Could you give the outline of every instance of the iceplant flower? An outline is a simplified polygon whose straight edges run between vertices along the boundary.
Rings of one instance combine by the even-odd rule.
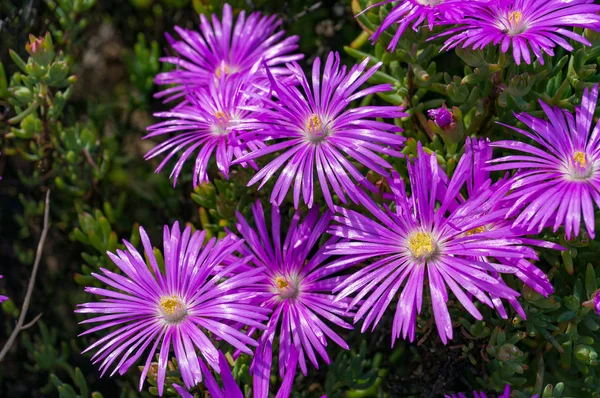
[[[548,295],[548,283],[546,277],[530,262],[539,259],[536,251],[527,244],[558,249],[550,243],[525,240],[518,235],[520,231],[511,231],[509,223],[503,223],[508,208],[497,205],[509,189],[507,183],[481,189],[475,196],[461,200],[459,194],[470,170],[460,164],[469,158],[461,159],[454,175],[450,180],[438,165],[434,154],[427,156],[419,144],[417,158],[408,164],[412,196],[407,195],[398,176],[391,184],[395,196],[393,212],[389,207],[382,208],[364,194],[362,201],[370,216],[339,207],[329,233],[348,240],[332,244],[326,254],[343,256],[332,263],[330,267],[349,266],[372,260],[369,264],[355,272],[334,288],[340,300],[354,294],[350,308],[358,307],[353,322],[364,318],[362,331],[375,327],[396,295],[399,297],[392,329],[392,344],[400,336],[414,340],[417,314],[421,312],[423,304],[423,292],[426,282],[430,291],[434,317],[441,340],[445,343],[454,336],[447,303],[450,290],[462,306],[476,319],[482,319],[482,315],[473,302],[473,297],[494,309],[492,298],[514,300],[520,295],[494,274],[513,274],[544,296]]]
[[[157,384],[159,395],[163,393],[168,361],[172,347],[185,385],[188,389],[202,381],[203,361],[219,373],[219,354],[208,333],[225,341],[242,352],[252,354],[251,346],[256,346],[257,342],[231,324],[263,329],[262,321],[266,320],[269,310],[253,304],[252,287],[263,278],[261,268],[254,268],[239,272],[249,259],[234,255],[242,242],[230,235],[218,241],[213,238],[205,245],[206,231],[193,232],[189,226],[182,233],[177,222],[172,228],[164,227],[164,273],[160,268],[145,230],[140,227],[140,234],[148,264],[137,250],[127,241],[123,242],[127,250],[107,254],[124,275],[101,268],[102,274],[91,274],[111,289],[88,287],[86,292],[102,297],[101,301],[78,305],[77,313],[98,315],[80,323],[100,324],[81,334],[86,335],[101,331],[111,331],[88,347],[84,352],[95,350],[92,361],[99,364],[102,375],[114,364],[113,373],[124,374],[143,354],[147,353],[139,384],[140,391],[158,349]],[[249,288],[250,292],[239,293],[241,288]]]
[[[574,27],[590,29],[600,31],[600,6],[586,0],[495,0],[488,3],[473,3],[473,8],[464,18],[450,23],[459,23],[459,26],[444,32],[439,36],[449,36],[442,49],[450,49],[460,45],[464,48],[482,49],[489,45],[500,45],[500,50],[505,53],[511,48],[514,60],[519,65],[523,59],[529,65],[532,61],[532,53],[543,64],[543,52],[554,57],[554,49],[557,45],[571,52],[574,47],[567,41],[570,39],[590,47],[591,43],[580,34],[572,31]]]
[[[264,269],[261,289],[262,305],[272,311],[265,330],[258,340],[259,344],[252,362],[254,397],[261,398],[268,396],[274,341],[278,336],[279,352],[279,372],[284,381],[277,397],[287,397],[290,393],[293,379],[298,365],[305,376],[307,372],[307,359],[318,369],[318,356],[329,364],[330,359],[327,353],[328,339],[343,348],[348,349],[347,342],[327,325],[332,324],[351,330],[351,325],[341,319],[346,315],[347,301],[336,301],[330,291],[345,278],[333,275],[341,268],[329,267],[327,263],[329,256],[324,254],[325,246],[313,250],[328,227],[332,214],[328,211],[320,217],[318,208],[311,209],[303,219],[299,211],[293,215],[286,234],[282,237],[281,215],[278,207],[273,206],[271,212],[271,228],[267,227],[264,211],[259,201],[252,208],[254,229],[239,212],[237,228],[247,244],[239,250],[245,255],[253,254],[257,265]],[[329,237],[328,243],[338,241],[337,237]]]
[[[155,113],[155,117],[167,119],[149,127],[145,139],[166,135],[167,139],[152,149],[145,155],[145,159],[151,159],[163,154],[167,154],[155,171],[160,172],[170,159],[181,153],[170,175],[175,186],[187,160],[195,154],[193,173],[193,187],[209,181],[208,166],[214,154],[217,169],[227,179],[233,159],[242,157],[250,151],[261,149],[265,146],[261,141],[255,140],[246,141],[239,137],[243,129],[253,128],[254,118],[250,107],[260,105],[260,93],[253,94],[253,88],[247,85],[243,78],[222,76],[219,80],[220,83],[212,82],[207,86],[190,91],[186,97],[187,101],[170,111]],[[254,161],[240,163],[244,167],[257,167]]]
[[[311,208],[315,202],[315,173],[326,204],[333,209],[334,202],[330,187],[343,203],[347,203],[346,195],[356,203],[360,189],[357,183],[373,191],[377,190],[347,157],[369,169],[385,176],[392,167],[381,155],[402,156],[399,150],[406,139],[397,134],[403,130],[395,125],[375,120],[375,118],[398,118],[408,116],[399,106],[367,106],[347,108],[351,102],[371,94],[392,90],[392,84],[383,84],[360,89],[382,64],[377,64],[367,70],[368,59],[346,71],[346,66],[340,66],[339,54],[330,52],[321,75],[321,58],[316,58],[313,65],[311,83],[297,63],[287,64],[292,76],[298,79],[302,92],[294,85],[279,81],[267,71],[276,100],[265,98],[263,107],[254,112],[260,128],[240,135],[247,140],[268,141],[279,140],[274,144],[254,151],[237,159],[234,163],[247,162],[279,151],[283,152],[262,168],[250,181],[249,186],[261,181],[259,189],[281,169],[270,196],[272,204],[280,205],[292,187],[294,205],[297,209],[301,200]]]
[[[212,24],[204,15],[200,15],[200,32],[179,27],[174,27],[180,38],[176,39],[167,33],[167,39],[175,54],[160,59],[161,61],[175,66],[175,70],[159,73],[154,80],[157,85],[175,85],[155,94],[156,98],[165,98],[165,102],[183,97],[187,90],[206,85],[213,80],[225,74],[230,75],[236,74],[251,80],[267,82],[263,70],[258,74],[251,75],[247,73],[258,62],[267,66],[274,75],[286,74],[286,69],[282,66],[287,62],[302,59],[303,55],[294,53],[298,48],[299,36],[285,37],[285,31],[278,29],[283,21],[275,16],[265,16],[258,12],[254,12],[247,17],[245,11],[241,11],[234,24],[231,5],[225,3],[223,7],[223,16],[221,21],[213,14],[211,18]]]
[[[564,109],[550,106],[539,100],[548,120],[542,119],[523,113],[515,115],[516,119],[525,125],[528,130],[501,124],[531,140],[535,145],[526,142],[507,140],[492,143],[492,146],[522,152],[492,160],[488,170],[518,170],[514,177],[511,192],[506,199],[513,203],[508,216],[517,215],[513,226],[525,228],[529,232],[539,232],[548,225],[553,226],[554,233],[562,226],[568,239],[579,235],[582,219],[586,229],[591,238],[595,238],[595,226],[594,203],[600,207],[600,127],[597,123],[592,129],[593,118],[598,98],[598,84],[591,91],[585,89],[580,107],[576,107],[575,115]]]
[[[367,7],[361,14],[375,7],[391,3],[395,3],[391,11],[383,20],[381,25],[370,38],[374,42],[387,30],[393,25],[397,23],[398,27],[392,38],[391,42],[388,46],[388,50],[394,50],[398,42],[408,27],[412,25],[412,30],[417,31],[422,25],[426,25],[430,31],[441,21],[451,23],[458,23],[464,18],[472,3],[464,0],[386,0]],[[486,2],[489,0],[474,0],[473,1]]]

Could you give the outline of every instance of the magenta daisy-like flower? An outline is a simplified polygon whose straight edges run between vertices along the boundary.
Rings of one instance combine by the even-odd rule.
[[[157,168],[156,172],[160,171],[172,157],[181,152],[171,174],[175,185],[186,161],[194,154],[196,158],[193,170],[193,182],[195,186],[209,181],[208,172],[209,163],[214,155],[217,167],[223,176],[228,178],[230,167],[234,158],[238,158],[249,152],[264,148],[264,144],[256,140],[245,141],[240,138],[240,132],[246,128],[251,128],[254,121],[253,112],[248,109],[258,104],[260,94],[253,95],[252,87],[247,86],[242,78],[221,76],[218,83],[213,81],[206,87],[201,87],[187,94],[185,103],[167,112],[154,113],[155,117],[168,119],[148,127],[149,134],[144,139],[165,135],[170,137],[145,154],[145,159],[151,159],[164,153],[168,154]],[[250,166],[256,168],[256,163],[249,161]],[[242,162],[242,167],[247,167],[247,162]]]
[[[573,27],[586,28],[598,31],[600,27],[600,6],[588,0],[496,0],[485,4],[474,4],[473,10],[462,19],[453,22],[461,25],[442,34],[451,36],[444,45],[443,49],[449,49],[460,45],[464,48],[471,47],[475,49],[481,49],[490,44],[499,45],[502,52],[507,52],[511,46],[515,63],[520,64],[522,58],[529,65],[532,60],[531,51],[543,65],[543,52],[553,57],[556,44],[570,52],[574,49],[568,41],[570,39],[589,46],[590,42],[581,35],[572,31]]]
[[[518,214],[513,226],[521,226],[529,231],[540,230],[549,225],[553,225],[554,233],[563,225],[568,240],[573,234],[578,237],[583,214],[583,222],[590,236],[594,239],[595,233],[594,203],[600,207],[600,127],[597,123],[592,131],[593,118],[598,97],[598,85],[589,92],[586,88],[582,99],[581,106],[577,107],[575,115],[559,107],[551,107],[540,101],[548,120],[540,119],[524,113],[514,116],[532,132],[515,127],[504,125],[532,140],[537,146],[517,141],[503,141],[491,143],[494,146],[518,151],[522,154],[507,156],[493,160],[489,170],[520,170],[513,178],[512,191],[507,197],[513,204],[509,215]]]
[[[219,368],[217,373],[220,374],[223,386],[222,388],[220,387],[212,373],[202,361],[198,361],[204,376],[204,383],[212,398],[242,398],[244,397],[240,388],[235,381],[228,363],[223,353],[219,351]],[[172,385],[182,398],[193,398],[191,393],[183,387],[176,384]]]
[[[359,264],[371,259],[371,263],[355,272],[334,288],[340,300],[354,294],[350,307],[359,306],[353,322],[364,318],[362,330],[375,327],[394,298],[399,294],[392,330],[392,344],[400,335],[414,339],[417,314],[422,310],[424,285],[428,285],[436,324],[442,341],[446,343],[454,335],[448,307],[449,290],[468,312],[477,319],[483,318],[473,302],[473,297],[494,309],[493,299],[514,300],[520,295],[495,274],[513,274],[540,293],[547,297],[549,284],[545,275],[530,262],[539,259],[536,251],[527,245],[559,248],[555,245],[521,238],[518,231],[513,231],[505,220],[508,209],[498,204],[508,190],[508,184],[503,183],[478,189],[475,195],[465,200],[458,194],[472,170],[472,157],[467,156],[462,158],[452,179],[448,179],[437,163],[435,155],[427,156],[419,145],[419,157],[408,168],[412,195],[408,197],[398,176],[391,184],[395,195],[394,212],[387,207],[383,209],[364,194],[361,203],[372,213],[370,217],[352,210],[336,207],[338,214],[334,219],[340,224],[330,227],[330,233],[349,240],[336,243],[325,253],[344,257],[332,263],[331,267]]]
[[[465,16],[465,12],[471,7],[471,3],[463,0],[386,0],[368,7],[362,12],[365,12],[375,7],[390,3],[397,3],[383,21],[381,25],[371,37],[374,43],[380,36],[385,31],[398,22],[398,27],[388,47],[389,50],[394,50],[399,40],[407,28],[412,25],[413,30],[417,31],[420,26],[424,24],[428,26],[429,30],[433,30],[434,26],[441,21],[452,23],[460,22]],[[486,2],[489,0],[475,0],[474,1]]]
[[[328,57],[321,77],[321,61],[317,57],[313,65],[311,84],[297,63],[287,64],[292,74],[299,81],[302,91],[293,85],[279,82],[268,72],[272,90],[278,100],[264,99],[265,107],[256,110],[255,115],[260,121],[260,130],[241,134],[249,140],[278,140],[279,142],[241,157],[235,162],[245,162],[277,152],[283,152],[264,167],[249,181],[250,186],[261,180],[261,187],[283,167],[271,193],[271,202],[280,205],[293,185],[294,204],[297,209],[301,196],[309,208],[314,204],[315,173],[326,203],[332,208],[333,202],[330,186],[342,202],[346,204],[346,195],[354,202],[358,200],[359,183],[371,190],[377,190],[347,157],[382,175],[388,175],[387,170],[393,167],[380,155],[403,156],[398,150],[406,139],[398,134],[402,129],[394,125],[375,120],[375,118],[399,118],[407,116],[399,106],[368,106],[348,108],[350,102],[371,94],[392,90],[392,84],[383,84],[360,89],[382,64],[380,63],[367,70],[368,59],[346,71],[345,67],[340,65],[339,54],[331,52]]]
[[[264,16],[257,11],[246,18],[245,11],[241,11],[234,25],[231,6],[226,3],[223,8],[223,17],[221,22],[214,14],[212,18],[212,25],[204,15],[200,15],[200,32],[179,27],[174,27],[180,37],[179,41],[167,34],[167,38],[176,55],[161,58],[161,61],[174,65],[174,70],[157,74],[154,82],[159,85],[175,85],[156,94],[157,99],[165,97],[168,101],[184,96],[186,89],[203,86],[224,74],[231,75],[236,74],[244,76],[257,62],[266,65],[274,75],[285,73],[284,63],[301,59],[304,55],[292,54],[298,47],[299,36],[295,36],[284,38],[285,34],[283,30],[276,31],[283,21],[274,16]],[[264,70],[254,76],[265,81]]]
[[[157,349],[159,354],[157,373],[158,393],[162,395],[171,346],[174,351],[184,383],[188,389],[202,381],[202,367],[200,363],[204,360],[214,369],[219,370],[218,352],[208,333],[225,341],[243,353],[253,354],[248,346],[256,346],[257,342],[230,324],[263,329],[261,321],[266,320],[269,309],[253,305],[252,287],[263,278],[263,269],[254,268],[239,272],[247,264],[248,258],[239,258],[234,254],[243,242],[231,235],[219,241],[212,239],[205,245],[206,231],[192,233],[189,226],[182,233],[177,222],[171,229],[164,227],[164,273],[160,268],[145,230],[140,227],[140,234],[147,262],[129,242],[124,241],[127,251],[117,250],[117,254],[107,253],[125,276],[103,269],[101,274],[92,274],[112,289],[89,287],[85,291],[103,297],[102,301],[80,304],[77,313],[99,315],[81,323],[100,323],[81,335],[114,329],[83,351],[97,350],[91,360],[99,364],[103,375],[114,363],[113,373],[124,374],[143,354],[147,354],[140,380],[141,389]],[[239,293],[243,288],[248,288],[249,292]],[[236,274],[225,280],[224,276]]]
[[[264,269],[261,293],[263,298],[262,305],[273,312],[261,337],[251,367],[254,379],[254,397],[267,397],[268,392],[275,337],[278,336],[279,348],[279,372],[285,379],[278,396],[288,397],[297,366],[307,375],[307,358],[318,369],[318,356],[330,364],[327,348],[328,339],[348,350],[348,345],[327,323],[348,329],[353,327],[342,319],[346,312],[348,303],[344,300],[335,302],[331,290],[343,281],[343,277],[331,276],[342,267],[330,267],[325,264],[329,256],[324,254],[325,246],[320,247],[313,253],[313,249],[326,231],[332,216],[330,211],[320,217],[318,209],[311,209],[303,220],[299,212],[295,213],[284,237],[281,236],[281,219],[279,207],[273,207],[271,214],[271,228],[267,227],[262,206],[258,201],[252,209],[255,228],[251,227],[239,212],[237,229],[248,244],[239,250],[244,254],[253,254],[257,265]],[[329,244],[337,241],[338,237],[328,237]]]

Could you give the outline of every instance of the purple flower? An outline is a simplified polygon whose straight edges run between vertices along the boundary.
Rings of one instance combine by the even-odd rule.
[[[460,22],[460,26],[443,33],[441,36],[452,35],[445,43],[443,49],[449,49],[460,45],[464,48],[482,49],[490,44],[496,45],[500,44],[501,52],[507,52],[512,45],[512,51],[515,62],[519,65],[522,59],[528,64],[532,62],[530,49],[543,65],[543,52],[554,57],[554,47],[558,45],[569,51],[574,50],[567,40],[571,39],[588,46],[590,42],[581,35],[568,29],[576,27],[600,30],[600,18],[597,14],[600,10],[600,5],[594,5],[588,0],[496,0],[486,4],[474,4],[471,12],[463,18],[452,23]]]
[[[122,376],[150,346],[140,379],[140,391],[158,348],[159,358],[157,373],[158,393],[162,395],[171,345],[174,350],[184,383],[188,389],[202,381],[201,361],[203,357],[213,369],[219,370],[218,351],[206,332],[225,341],[244,353],[253,353],[247,345],[258,345],[255,341],[229,324],[263,328],[261,321],[267,319],[268,310],[250,303],[254,298],[251,292],[240,293],[241,288],[250,288],[263,277],[261,268],[251,269],[245,272],[236,272],[248,262],[247,258],[238,258],[234,254],[243,242],[230,235],[219,241],[212,239],[205,245],[206,232],[193,232],[189,226],[182,233],[177,222],[170,230],[166,225],[164,231],[164,273],[160,268],[145,230],[140,227],[140,234],[147,260],[128,242],[124,241],[127,250],[107,254],[126,276],[102,269],[103,275],[93,274],[97,279],[116,290],[91,287],[86,288],[87,292],[103,297],[101,302],[81,304],[75,312],[100,315],[81,323],[101,323],[81,335],[116,328],[83,351],[97,350],[92,359],[94,363],[100,362],[102,374],[118,360],[111,375],[118,371]],[[224,281],[224,275],[237,274]],[[196,349],[202,355],[199,359]]]
[[[471,197],[465,199],[459,194],[472,170],[472,156],[462,157],[453,176],[450,180],[438,165],[434,154],[427,156],[419,144],[419,157],[408,164],[412,196],[407,196],[403,183],[397,174],[391,184],[395,196],[394,211],[387,207],[383,209],[364,194],[361,202],[373,216],[369,217],[355,211],[337,207],[338,215],[333,219],[340,224],[331,226],[329,233],[349,240],[336,243],[325,253],[344,256],[329,266],[336,267],[358,264],[370,259],[375,261],[354,273],[334,288],[339,300],[355,294],[349,308],[359,305],[353,322],[365,317],[361,331],[376,326],[394,297],[400,292],[392,329],[392,343],[401,335],[414,340],[417,313],[421,312],[423,301],[423,288],[427,277],[435,319],[441,339],[445,343],[454,336],[447,303],[449,298],[448,287],[465,309],[476,319],[482,319],[482,315],[472,301],[473,297],[494,309],[494,299],[516,300],[519,294],[495,275],[513,274],[545,297],[552,288],[545,275],[530,262],[539,259],[536,251],[526,245],[557,248],[557,245],[520,238],[520,231],[511,229],[505,218],[508,209],[500,205],[500,199],[506,195],[508,184],[501,182],[493,186],[482,187]]]
[[[226,358],[219,350],[219,368],[217,373],[220,373],[223,386],[223,388],[220,387],[215,378],[211,372],[202,361],[198,361],[205,378],[204,383],[212,398],[242,398],[244,397],[240,388],[236,383],[232,374]],[[193,396],[183,387],[176,384],[172,385],[182,398],[193,398]]]
[[[255,228],[251,227],[239,212],[237,228],[248,246],[244,246],[239,250],[245,255],[254,254],[256,264],[263,267],[262,306],[273,311],[267,325],[267,330],[261,335],[251,367],[254,377],[254,397],[267,397],[268,391],[275,338],[278,334],[280,375],[285,378],[279,397],[288,397],[297,366],[307,375],[307,358],[318,369],[318,355],[326,362],[331,363],[326,348],[328,338],[343,348],[348,349],[346,342],[326,324],[325,320],[342,328],[353,329],[340,317],[345,316],[348,303],[344,301],[335,301],[331,292],[334,287],[343,281],[343,277],[331,276],[341,268],[324,265],[330,256],[324,254],[325,246],[320,247],[311,255],[316,244],[322,237],[329,224],[332,215],[330,211],[319,217],[318,208],[311,209],[302,221],[299,212],[295,212],[283,240],[281,234],[281,219],[279,207],[272,206],[271,229],[267,227],[262,206],[258,201],[252,209]],[[338,238],[330,236],[328,243],[336,242]]]
[[[252,13],[247,19],[245,11],[241,11],[234,26],[231,6],[226,3],[223,8],[223,18],[220,22],[214,14],[212,18],[212,25],[204,15],[200,15],[200,32],[177,27],[174,28],[182,39],[176,40],[167,33],[167,40],[178,55],[161,58],[162,61],[176,66],[176,70],[160,73],[156,76],[155,83],[159,85],[175,85],[156,94],[156,98],[165,98],[167,102],[183,96],[187,89],[206,85],[213,80],[225,74],[229,75],[238,74],[244,77],[253,66],[258,63],[267,65],[274,75],[286,74],[286,69],[280,66],[288,62],[301,59],[302,54],[290,54],[298,48],[299,36],[294,36],[283,39],[285,32],[281,30],[275,33],[282,21],[274,16],[263,16],[258,12]],[[266,82],[264,70],[254,77],[261,77]]]
[[[428,111],[428,115],[439,127],[444,128],[452,124],[454,121],[452,113],[445,106],[437,109],[431,109]]]
[[[463,0],[386,0],[368,7],[362,12],[365,12],[374,7],[390,3],[397,3],[389,14],[386,16],[381,25],[371,37],[373,43],[378,39],[380,35],[394,24],[398,23],[399,25],[388,47],[389,50],[394,50],[400,38],[407,28],[412,24],[413,30],[417,31],[422,24],[426,24],[430,30],[433,30],[434,26],[441,21],[448,21],[451,23],[455,23],[464,19],[465,13],[471,7],[471,3]],[[489,0],[473,0],[485,2]]]
[[[302,88],[302,93],[296,86],[281,83],[268,73],[277,101],[265,99],[265,107],[257,110],[255,114],[260,121],[260,130],[241,134],[249,140],[280,140],[275,144],[240,157],[236,162],[245,162],[279,151],[283,152],[264,167],[250,180],[249,186],[261,180],[260,188],[283,167],[271,193],[271,202],[280,206],[293,184],[294,207],[298,208],[301,194],[309,209],[314,203],[314,174],[316,174],[326,203],[332,208],[333,200],[329,185],[342,202],[346,203],[346,193],[352,201],[357,202],[360,183],[370,190],[377,190],[345,155],[366,167],[384,176],[392,166],[379,155],[384,154],[397,157],[403,156],[398,150],[406,139],[396,134],[403,130],[394,125],[375,120],[375,118],[398,118],[407,116],[399,106],[366,106],[348,109],[350,102],[368,95],[393,89],[391,84],[378,85],[359,90],[382,64],[380,63],[367,70],[368,59],[347,72],[344,66],[340,67],[339,54],[331,52],[328,56],[321,80],[320,71],[321,61],[316,57],[312,72],[312,90],[307,78],[299,65],[295,63],[288,65],[292,74],[297,78]]]
[[[503,125],[529,138],[541,147],[518,141],[503,141],[492,143],[493,146],[523,152],[518,155],[512,155],[493,160],[496,165],[490,166],[488,170],[504,170],[519,169],[511,188],[512,193],[506,198],[514,203],[508,215],[519,214],[513,225],[524,227],[528,231],[541,231],[546,225],[552,225],[555,233],[562,225],[569,240],[572,234],[579,236],[582,213],[585,226],[590,236],[595,237],[594,202],[600,206],[600,128],[597,124],[591,132],[594,113],[598,96],[597,84],[590,93],[586,88],[583,96],[581,106],[577,107],[575,115],[557,107],[552,107],[539,101],[549,121],[543,120],[524,113],[514,116],[533,132],[530,132],[519,128]]]
[[[164,135],[170,137],[144,155],[146,159],[151,159],[164,153],[168,153],[155,172],[160,171],[170,159],[185,148],[174,167],[170,177],[174,178],[174,186],[187,159],[196,151],[196,157],[193,174],[194,186],[210,181],[207,172],[211,156],[215,153],[217,168],[226,179],[234,157],[239,158],[250,151],[264,148],[264,143],[254,140],[246,141],[239,138],[241,130],[252,127],[255,122],[252,111],[248,109],[259,104],[260,94],[252,95],[252,87],[248,87],[240,77],[230,77],[222,76],[218,82],[212,82],[206,87],[198,88],[187,95],[186,102],[167,112],[154,113],[155,117],[169,119],[148,127],[148,133],[144,139]],[[250,160],[250,165],[256,169],[256,164]],[[248,166],[242,161],[243,168]]]

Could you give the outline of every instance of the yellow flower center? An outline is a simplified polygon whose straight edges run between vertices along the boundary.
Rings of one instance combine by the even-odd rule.
[[[326,126],[324,126],[321,120],[317,114],[312,114],[306,123],[306,129],[305,133],[308,140],[314,143],[320,142],[327,137],[328,133]]]
[[[580,151],[576,151],[573,155],[573,160],[577,163],[578,163],[581,168],[582,166],[582,168],[587,166],[586,156],[584,152]]]
[[[228,118],[226,113],[222,111],[217,111],[214,115],[216,118],[225,123],[228,121]]]
[[[516,25],[520,24],[523,18],[523,16],[522,12],[518,11],[512,11],[514,12],[510,12],[508,18],[510,23],[514,25]]]
[[[223,67],[219,66],[216,70],[215,73],[218,78],[221,78],[222,72],[222,71],[226,74],[224,75],[229,75],[231,72],[231,70],[229,66],[225,64]]]
[[[485,231],[485,227],[483,226],[481,226],[470,230],[465,233],[465,235],[470,236],[472,235],[481,233]]]
[[[315,131],[321,128],[321,122],[319,118],[316,114],[313,114],[309,119],[306,127],[308,131]]]
[[[289,283],[285,278],[281,277],[277,277],[275,280],[275,283],[278,289],[281,290],[285,289],[285,288],[289,287]]]
[[[230,116],[225,112],[221,110],[214,112],[214,116],[217,120],[212,126],[212,132],[217,135],[226,135],[230,132],[229,128]]]
[[[163,297],[160,302],[160,306],[162,310],[168,314],[173,315],[177,309],[181,307],[181,303],[179,300],[176,296],[172,296],[168,297]]]
[[[410,235],[408,246],[413,255],[418,258],[427,257],[431,256],[435,250],[435,245],[431,236],[424,232],[418,232]]]
[[[273,279],[273,284],[275,288],[273,292],[277,294],[281,300],[291,299],[295,299],[298,295],[300,290],[299,287],[299,282],[297,277],[289,276],[278,276]]]
[[[528,25],[525,19],[522,11],[513,11],[508,13],[506,21],[501,21],[499,26],[504,32],[509,34],[510,36],[514,36],[522,34],[528,30]]]
[[[159,309],[163,319],[170,323],[176,323],[180,321],[187,315],[187,311],[181,299],[175,295],[169,296],[164,296],[160,299],[159,304]]]

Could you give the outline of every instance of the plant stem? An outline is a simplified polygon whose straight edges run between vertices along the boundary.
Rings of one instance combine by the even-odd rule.
[[[50,227],[49,219],[50,197],[50,189],[46,193],[43,227],[37,249],[33,267],[26,294],[16,326],[5,344],[0,351],[0,362],[2,361],[12,346],[18,335],[21,331],[33,325],[33,321],[24,326],[24,324],[27,313],[33,292],[36,278],[43,251],[44,244]],[[34,320],[38,320],[41,315],[38,315]]]

